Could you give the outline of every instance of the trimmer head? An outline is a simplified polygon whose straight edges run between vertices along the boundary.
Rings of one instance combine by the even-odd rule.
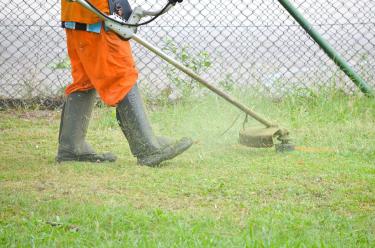
[[[245,128],[240,131],[239,138],[239,140],[240,144],[251,147],[260,148],[269,148],[274,146],[273,138],[276,133],[278,132],[279,128]]]
[[[276,127],[269,127],[267,128],[245,128],[241,130],[239,136],[239,140],[240,144],[250,147],[259,148],[270,148],[274,146],[274,139],[277,138],[281,143],[276,145],[276,150],[279,152],[291,151],[294,150],[294,146],[290,144],[289,133],[287,130]]]

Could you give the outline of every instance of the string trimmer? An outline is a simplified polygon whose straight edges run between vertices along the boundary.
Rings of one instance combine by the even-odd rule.
[[[71,0],[71,2],[77,2],[103,20],[107,28],[113,31],[123,38],[128,40],[131,39],[144,47],[189,76],[207,88],[244,112],[246,116],[250,116],[266,127],[262,128],[244,128],[240,131],[239,140],[241,144],[251,147],[261,148],[274,146],[274,140],[276,139],[280,141],[276,146],[277,151],[283,151],[292,150],[295,148],[290,144],[289,133],[286,129],[279,128],[278,125],[274,124],[262,117],[257,113],[235,99],[225,92],[219,89],[196,73],[165,53],[160,49],[140,37],[136,33],[138,27],[147,24],[169,11],[178,2],[182,2],[182,0],[168,0],[168,3],[165,7],[158,11],[147,11],[137,6],[132,12],[131,16],[126,20],[115,14],[111,15],[107,15],[99,10],[89,2],[85,0]],[[141,19],[148,16],[152,18],[148,22],[140,23]]]

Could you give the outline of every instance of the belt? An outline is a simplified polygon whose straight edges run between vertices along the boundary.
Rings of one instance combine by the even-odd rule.
[[[70,29],[85,31],[97,33],[100,33],[103,23],[101,22],[96,23],[92,24],[88,24],[76,22],[62,22],[61,25],[63,28]]]

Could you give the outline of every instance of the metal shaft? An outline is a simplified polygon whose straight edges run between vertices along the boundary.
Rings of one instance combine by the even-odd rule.
[[[265,119],[255,112],[238,101],[228,94],[222,91],[206,80],[197,74],[192,70],[188,68],[176,60],[160,50],[160,49],[135,34],[134,34],[131,40],[133,40],[149,50],[178,69],[185,73],[189,76],[197,81],[212,91],[232,104],[267,127],[275,127],[278,126],[273,124]]]
[[[287,0],[278,0],[280,3],[293,17],[304,29],[334,62],[359,88],[362,92],[368,96],[374,96],[374,93],[367,83],[362,79],[360,75],[356,73],[353,69],[337,51],[322,37],[295,7]]]

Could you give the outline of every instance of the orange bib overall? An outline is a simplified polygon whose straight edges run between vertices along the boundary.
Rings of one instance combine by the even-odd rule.
[[[66,91],[67,95],[77,91],[85,91],[95,88],[103,101],[110,106],[115,106],[123,99],[136,83],[138,76],[138,72],[135,66],[129,41],[125,41],[121,39],[113,32],[104,30],[104,24],[102,24],[102,28],[99,34],[92,32],[70,29],[66,29],[68,54],[71,62],[73,82],[67,86]],[[99,18],[85,9],[77,3],[73,3],[62,0],[62,13],[61,18],[63,22],[73,22],[89,24],[100,22]],[[108,0],[91,0],[91,2],[103,12],[109,13]]]

